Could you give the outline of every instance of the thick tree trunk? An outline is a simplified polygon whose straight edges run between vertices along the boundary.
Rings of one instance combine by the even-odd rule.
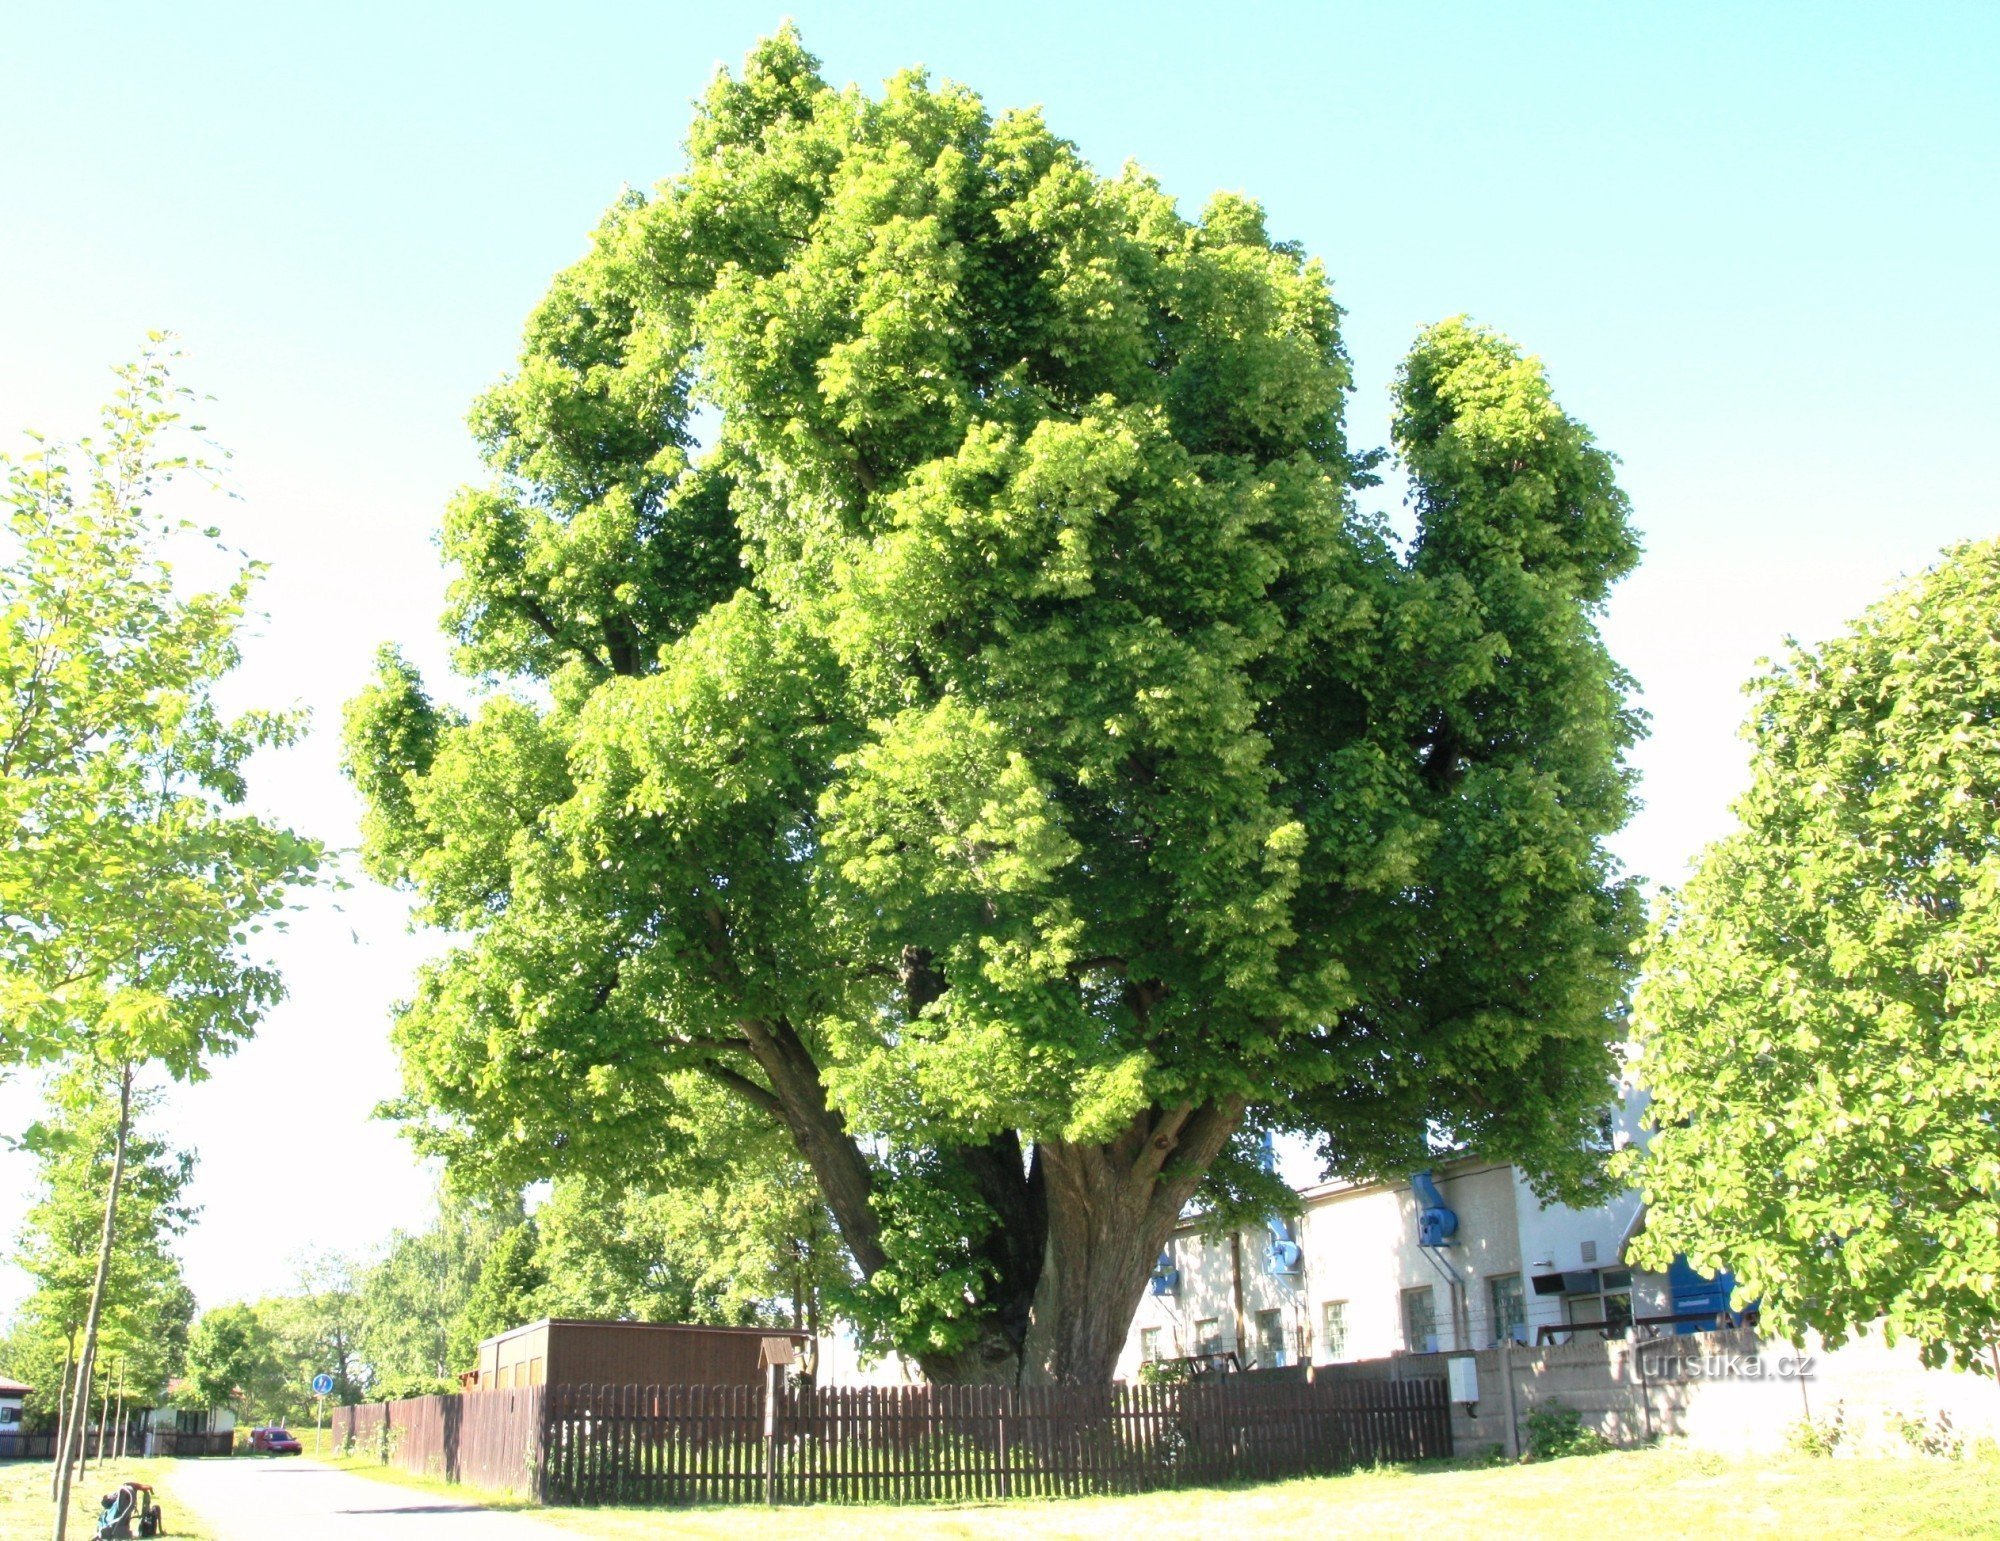
[[[1041,1144],[1037,1156],[1047,1175],[1047,1243],[1022,1356],[1021,1380],[1029,1384],[1105,1385],[1111,1379],[1156,1258],[1208,1168],[1242,1120],[1243,1102],[1233,1098],[1202,1105],[1164,1110],[1138,1118],[1123,1137],[1103,1145]]]
[[[918,1353],[918,1364],[936,1384],[1108,1383],[1155,1259],[1202,1177],[1242,1120],[1243,1100],[1226,1099],[1195,1106],[1150,1110],[1114,1141],[1099,1145],[1040,1142],[1030,1162],[1012,1132],[980,1145],[949,1147],[938,1154],[968,1178],[997,1221],[974,1245],[986,1272],[982,1329],[971,1343],[950,1353]],[[872,1202],[874,1182],[865,1154],[827,1098],[812,1054],[785,1020],[740,1020],[748,1052],[768,1081],[769,1091],[738,1075],[723,1079],[783,1122],[808,1166],[860,1273],[870,1278],[889,1262]]]
[[[133,1076],[132,1066],[128,1063],[120,1069],[120,1113],[91,1299],[86,1318],[84,1341],[77,1364],[75,1389],[71,1397],[71,1416],[58,1457],[56,1510],[52,1541],[66,1541],[68,1509],[75,1461],[82,1439],[82,1425],[87,1417],[92,1372],[109,1265],[115,1242],[117,1205],[121,1187],[129,1134]]]

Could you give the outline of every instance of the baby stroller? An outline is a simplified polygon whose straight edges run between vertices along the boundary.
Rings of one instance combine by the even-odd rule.
[[[150,1486],[137,1482],[127,1482],[102,1498],[96,1533],[98,1541],[130,1541],[134,1538],[149,1538],[163,1535],[165,1513],[155,1500]]]

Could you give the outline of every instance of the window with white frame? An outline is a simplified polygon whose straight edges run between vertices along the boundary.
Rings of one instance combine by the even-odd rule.
[[[1140,1347],[1142,1360],[1150,1363],[1162,1360],[1162,1329],[1157,1327],[1143,1328],[1140,1334]]]
[[[1198,1319],[1195,1324],[1196,1352],[1200,1354],[1213,1354],[1222,1352],[1222,1343],[1219,1320],[1213,1317]]]
[[[1347,1358],[1347,1314],[1348,1302],[1344,1300],[1323,1301],[1321,1313],[1322,1343],[1325,1355],[1332,1361]]]

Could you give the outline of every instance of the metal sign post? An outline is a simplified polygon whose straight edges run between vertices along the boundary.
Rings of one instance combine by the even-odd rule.
[[[316,1396],[315,1457],[323,1457],[324,1453],[322,1428],[325,1396],[334,1389],[334,1377],[323,1372],[314,1377],[311,1388]]]

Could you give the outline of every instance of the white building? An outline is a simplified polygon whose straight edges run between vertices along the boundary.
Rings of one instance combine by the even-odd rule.
[[[24,1399],[33,1389],[24,1384],[0,1376],[0,1434],[15,1434],[20,1432],[23,1416]]]
[[[1431,1177],[1457,1224],[1443,1246],[1420,1246],[1417,1198],[1409,1181],[1383,1184],[1324,1183],[1299,1190],[1304,1212],[1297,1222],[1210,1235],[1198,1217],[1179,1226],[1135,1318],[1117,1373],[1132,1379],[1143,1360],[1232,1353],[1244,1369],[1384,1357],[1396,1353],[1487,1348],[1506,1337],[1534,1343],[1544,1327],[1614,1325],[1673,1313],[1667,1276],[1631,1270],[1620,1260],[1641,1214],[1639,1196],[1630,1190],[1589,1211],[1541,1203],[1518,1168],[1470,1159],[1437,1165]],[[1620,1113],[1618,1139],[1627,1137],[1639,1111],[1630,1105]]]

